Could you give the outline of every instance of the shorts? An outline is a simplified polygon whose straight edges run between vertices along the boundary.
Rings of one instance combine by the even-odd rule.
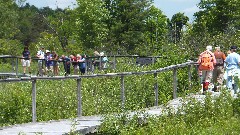
[[[23,58],[22,62],[22,66],[25,67],[30,67],[30,60],[24,60]]]
[[[53,71],[53,66],[46,66],[46,71]]]

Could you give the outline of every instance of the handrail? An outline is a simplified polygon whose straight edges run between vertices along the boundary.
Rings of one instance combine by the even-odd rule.
[[[77,110],[78,108],[77,114],[78,118],[82,116],[82,107],[81,88],[81,83],[82,78],[86,78],[105,77],[120,77],[121,79],[121,93],[122,107],[124,107],[125,101],[125,96],[124,77],[127,76],[136,75],[149,74],[153,74],[154,76],[155,82],[154,86],[155,96],[155,101],[154,105],[158,107],[158,89],[157,74],[162,72],[169,71],[173,70],[173,99],[177,98],[177,69],[179,68],[188,67],[188,71],[189,87],[191,87],[191,67],[196,64],[196,62],[190,61],[181,64],[173,65],[172,65],[155,70],[136,72],[128,72],[112,73],[102,74],[82,75],[63,76],[43,77],[34,76],[26,77],[14,78],[0,79],[0,83],[9,82],[15,82],[28,81],[32,82],[32,122],[36,122],[36,117],[37,119],[36,112],[36,84],[37,80],[56,80],[73,79],[77,80],[77,95],[78,103]]]

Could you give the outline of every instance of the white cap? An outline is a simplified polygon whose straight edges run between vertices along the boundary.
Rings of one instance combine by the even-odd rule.
[[[206,49],[210,51],[212,50],[212,46],[207,46]]]
[[[47,49],[46,52],[47,54],[49,52],[50,53],[49,49],[48,51]]]
[[[104,56],[104,52],[102,52],[101,51],[100,56]]]

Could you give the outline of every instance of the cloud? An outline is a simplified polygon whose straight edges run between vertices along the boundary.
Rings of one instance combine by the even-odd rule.
[[[194,13],[200,11],[200,9],[196,6],[192,6],[194,7],[187,8],[183,10],[183,12],[188,13]]]
[[[53,0],[49,0],[47,3],[47,5],[51,8],[55,9],[56,7],[64,9],[65,8],[69,7],[73,7],[73,4],[76,4],[76,0],[55,0],[57,1]]]
[[[179,2],[177,3],[187,2],[200,1],[198,0],[167,0],[170,2]]]

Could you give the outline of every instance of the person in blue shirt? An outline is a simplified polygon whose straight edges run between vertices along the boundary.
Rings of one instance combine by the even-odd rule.
[[[26,72],[26,67],[28,67],[29,74],[31,74],[31,70],[30,65],[31,61],[30,52],[28,49],[28,47],[24,47],[24,51],[22,53],[22,59],[21,59],[23,68],[23,72],[24,76]]]
[[[52,55],[49,50],[46,50],[46,54],[45,59],[46,63],[45,61],[46,70],[49,77],[50,73],[52,76],[53,72],[53,64]]]
[[[81,75],[84,75],[86,70],[86,55],[84,54],[85,55],[80,56],[82,55],[77,55],[77,59],[79,66],[78,64],[79,68]]]
[[[236,76],[238,76],[240,69],[240,55],[235,51],[237,51],[237,47],[235,46],[231,46],[230,50],[231,52],[227,57],[225,61],[226,66],[225,66],[227,74],[227,88],[229,88],[230,89],[232,94],[235,93],[238,88],[238,87],[237,83],[233,83],[233,81],[235,82],[237,77],[233,77]]]

